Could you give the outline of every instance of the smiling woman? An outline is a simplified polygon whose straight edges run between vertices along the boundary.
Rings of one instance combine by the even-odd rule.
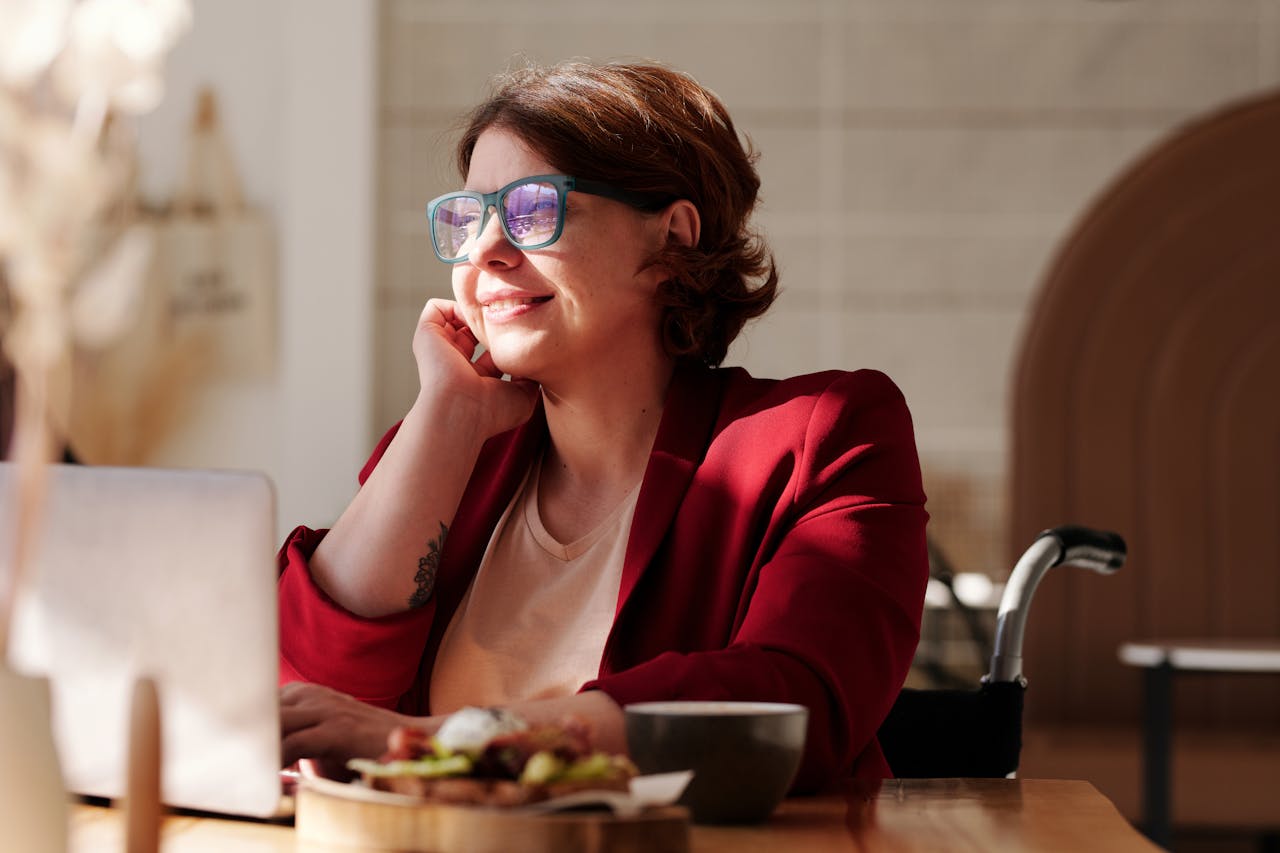
[[[452,270],[453,300],[428,300],[412,341],[421,389],[402,422],[382,440],[361,475],[362,488],[331,531],[296,530],[280,552],[281,670],[283,689],[286,758],[377,756],[393,727],[410,723],[432,732],[444,715],[468,705],[504,706],[537,725],[570,714],[587,721],[601,750],[624,751],[623,704],[651,700],[749,700],[796,703],[809,708],[808,742],[796,787],[813,790],[851,773],[875,779],[888,773],[874,735],[904,681],[918,637],[926,574],[924,499],[909,413],[898,389],[880,373],[831,371],[783,380],[758,379],[720,364],[738,331],[772,304],[779,280],[766,244],[749,228],[759,184],[751,153],[718,98],[687,76],[657,64],[565,64],[509,74],[470,116],[457,150],[464,185],[427,205],[434,251]]]

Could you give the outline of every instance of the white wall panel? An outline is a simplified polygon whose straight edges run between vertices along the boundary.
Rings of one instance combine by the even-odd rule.
[[[875,4],[875,12],[855,13],[849,23],[847,79],[848,104],[853,108],[898,111],[972,112],[971,120],[981,121],[983,111],[1021,110],[1032,114],[1074,111],[1183,112],[1251,91],[1257,85],[1259,20],[1257,2],[1085,2],[1078,0],[1026,3],[959,2],[944,0],[928,4]]]

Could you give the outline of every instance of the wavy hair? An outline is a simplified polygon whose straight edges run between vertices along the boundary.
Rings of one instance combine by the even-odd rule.
[[[701,216],[701,233],[696,247],[668,245],[651,260],[670,272],[656,295],[662,308],[661,337],[668,355],[718,366],[747,321],[763,314],[777,297],[778,276],[773,257],[763,238],[748,227],[761,182],[754,166],[759,154],[740,138],[721,100],[686,74],[650,62],[594,64],[574,61],[547,67],[526,67],[496,78],[492,95],[470,113],[457,148],[457,166],[467,176],[475,143],[484,131],[495,126],[514,133],[556,169],[577,177],[603,181],[636,193],[691,201]]]

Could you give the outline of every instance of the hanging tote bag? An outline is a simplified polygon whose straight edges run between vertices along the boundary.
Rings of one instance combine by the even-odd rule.
[[[276,246],[273,226],[265,214],[245,203],[241,185],[220,122],[213,92],[201,91],[189,137],[186,168],[172,202],[163,211],[146,213],[132,228],[145,232],[152,256],[124,333],[115,339],[76,352],[69,443],[73,455],[92,464],[142,465],[192,415],[193,403],[206,385],[259,381],[274,374],[276,358]]]
[[[213,92],[202,91],[190,140],[186,175],[173,201],[169,214],[158,223],[155,275],[167,288],[168,321],[172,337],[178,342],[190,341],[206,350],[210,376],[222,379],[255,380],[272,376],[276,361],[276,250],[274,228],[264,213],[245,204],[240,181],[221,127]]]

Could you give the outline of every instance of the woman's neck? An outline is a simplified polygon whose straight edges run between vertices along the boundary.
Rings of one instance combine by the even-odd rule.
[[[637,479],[643,473],[661,417],[666,393],[674,368],[668,360],[650,370],[611,371],[567,389],[562,386],[542,388],[550,441],[547,457],[557,466],[570,472],[575,480]]]
[[[542,388],[550,442],[543,459],[539,487],[539,507],[546,529],[560,541],[571,541],[573,533],[580,528],[590,529],[595,518],[607,515],[643,477],[662,415],[664,399],[675,366],[667,360],[658,368],[646,371],[614,372],[591,383],[582,383],[567,391],[562,387]]]

